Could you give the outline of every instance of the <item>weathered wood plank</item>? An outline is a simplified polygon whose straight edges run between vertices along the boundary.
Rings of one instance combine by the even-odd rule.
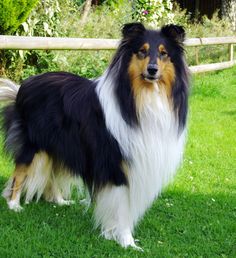
[[[60,50],[109,50],[116,49],[119,43],[120,39],[103,39],[81,38],[69,38],[39,37],[35,37],[13,36],[7,36],[3,35],[5,36],[0,36],[0,49],[20,49],[25,50],[23,49]],[[188,39],[184,42],[186,46],[198,46],[207,45],[230,44],[236,44],[236,37],[217,37],[213,38],[192,38]]]
[[[38,50],[93,50],[109,50],[116,49],[119,43],[119,40],[113,39],[101,39],[79,38],[64,38],[42,37],[26,37],[20,36],[22,37],[14,36],[0,36],[0,49],[8,49],[31,50],[33,49]]]
[[[229,61],[220,63],[206,64],[194,66],[190,66],[189,68],[192,73],[200,73],[212,71],[225,69],[228,68],[229,68],[236,64],[236,60],[232,61]]]
[[[195,46],[212,45],[230,44],[236,44],[236,37],[234,36],[230,36],[232,37],[219,37],[201,38],[194,38],[186,39],[184,43],[185,43],[186,46]]]

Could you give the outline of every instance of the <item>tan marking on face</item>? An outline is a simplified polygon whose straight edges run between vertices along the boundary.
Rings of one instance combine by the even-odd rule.
[[[136,104],[137,108],[142,105],[142,93],[141,95],[142,90],[146,88],[146,89],[151,90],[153,89],[153,84],[144,80],[141,75],[146,72],[148,64],[150,59],[148,55],[144,58],[140,58],[138,54],[133,54],[129,66],[128,71],[131,83],[131,85],[135,100],[136,100]],[[140,49],[141,52],[143,50],[148,51],[150,47],[150,46],[147,42]]]
[[[166,49],[163,44],[160,44],[158,48],[159,52],[159,53],[164,52],[168,53],[167,52]]]
[[[165,55],[160,58],[159,57],[157,58],[158,72],[160,76],[159,84],[162,89],[164,89],[169,99],[171,97],[172,93],[173,81],[174,83],[175,77],[175,70],[174,65],[171,61],[169,56],[168,58],[168,53],[164,45],[162,44],[161,43],[158,47],[158,50],[159,54],[164,53],[162,52],[166,53],[166,57]]]
[[[150,46],[148,43],[146,43],[139,49],[145,49],[147,52],[149,50]]]
[[[173,63],[169,60],[165,61],[161,60],[158,58],[157,62],[158,64],[158,68],[160,71],[161,77],[159,81],[160,85],[164,88],[168,97],[171,97],[172,93],[173,83],[175,79],[175,69]]]
[[[161,57],[163,58],[157,58],[158,70],[159,70],[158,73],[160,74],[160,78],[159,82],[160,86],[164,89],[169,99],[171,97],[172,93],[173,81],[174,83],[175,77],[175,69],[173,64],[168,56],[168,53],[164,45],[162,44],[160,44],[158,48],[158,50],[160,54],[164,52],[167,54]]]
[[[142,76],[146,71],[149,63],[150,58],[147,56],[147,57],[143,59],[139,59],[136,54],[134,54],[131,59],[128,70],[129,75],[131,83],[131,85],[135,100],[137,109],[140,110],[143,105],[142,91],[145,90],[153,90],[154,88],[153,83],[151,83],[143,79]]]

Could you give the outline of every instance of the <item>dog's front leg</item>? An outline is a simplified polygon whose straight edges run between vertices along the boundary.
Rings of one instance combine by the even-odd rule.
[[[96,200],[95,218],[97,226],[101,226],[102,235],[107,239],[113,239],[118,242],[121,246],[126,248],[130,246],[139,249],[136,245],[134,239],[132,235],[133,226],[133,222],[132,217],[130,211],[129,194],[129,190],[127,186],[120,186],[108,185],[98,193]]]

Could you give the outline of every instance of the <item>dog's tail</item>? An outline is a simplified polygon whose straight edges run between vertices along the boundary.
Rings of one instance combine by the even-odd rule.
[[[15,101],[18,91],[20,86],[8,79],[0,78],[0,101],[6,101],[10,102]]]

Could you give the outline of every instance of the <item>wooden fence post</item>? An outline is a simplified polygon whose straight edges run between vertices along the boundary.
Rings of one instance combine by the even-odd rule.
[[[229,61],[233,61],[234,59],[234,44],[229,44],[228,50],[229,52],[228,51],[229,55]]]
[[[199,65],[199,48],[197,45],[195,48],[195,57],[196,65]]]

